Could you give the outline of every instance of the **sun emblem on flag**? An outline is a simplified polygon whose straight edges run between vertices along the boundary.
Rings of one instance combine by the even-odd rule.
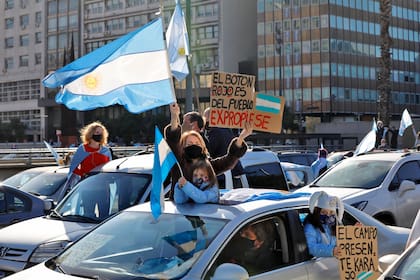
[[[84,83],[87,88],[90,89],[95,89],[97,87],[98,83],[98,78],[97,76],[92,74],[88,74],[84,79]]]
[[[185,54],[185,48],[181,47],[182,48],[178,48],[178,54],[182,56],[186,55]]]

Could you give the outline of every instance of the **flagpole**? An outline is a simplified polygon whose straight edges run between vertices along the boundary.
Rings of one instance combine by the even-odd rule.
[[[185,108],[186,112],[188,112],[192,111],[192,99],[193,101],[192,92],[192,79],[191,62],[188,56],[187,57],[187,62],[189,70],[189,74],[186,78],[186,91],[185,104]],[[191,0],[186,0],[186,19],[187,33],[191,35]],[[191,47],[191,43],[190,36],[188,36],[188,43]],[[196,105],[199,106],[199,104]]]

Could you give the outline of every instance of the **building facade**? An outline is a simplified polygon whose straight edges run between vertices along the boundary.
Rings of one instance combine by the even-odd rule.
[[[377,79],[380,65],[379,61],[381,53],[380,22],[380,0],[258,0],[257,8],[258,14],[258,83],[260,91],[285,97],[287,106],[298,116],[304,120],[313,119],[320,121],[341,121],[370,120],[377,115],[378,89]],[[402,111],[406,108],[412,113],[416,114],[420,113],[420,82],[419,53],[420,1],[393,0],[391,22],[389,31],[393,42],[391,50],[392,58],[392,67],[391,80],[392,86],[390,112],[394,119],[400,119]]]
[[[191,74],[190,81],[175,82],[177,98],[183,109],[188,94],[194,95],[194,110],[203,111],[209,104],[209,90],[211,82],[211,72],[220,69],[227,72],[236,72],[240,71],[256,75],[256,0],[190,0],[182,2],[189,27],[192,55],[190,59],[191,63]],[[54,71],[72,60],[96,49],[147,23],[158,16],[162,16],[165,30],[169,23],[175,4],[175,0],[86,0],[82,1],[66,0],[47,0],[47,25],[46,33],[48,44],[46,48],[47,63],[45,72]],[[84,123],[102,116],[106,116],[111,119],[116,119],[124,113],[125,109],[118,105],[86,112],[77,112],[69,110],[62,105],[56,104],[54,99],[58,89],[44,89],[40,104],[48,113],[50,117],[47,125],[51,134],[57,131],[61,131],[63,141],[69,143],[77,141],[77,128],[83,127]],[[193,90],[187,91],[187,82],[192,84]],[[164,109],[159,107],[154,113]]]
[[[44,74],[44,51],[45,39],[44,26],[45,22],[44,15],[44,1],[38,0],[23,0],[19,1],[6,0],[0,2],[0,40],[1,44],[0,51],[0,121],[3,123],[9,123],[17,119],[26,126],[27,141],[38,141],[46,118],[45,109],[38,106],[38,101],[40,97],[40,80]]]

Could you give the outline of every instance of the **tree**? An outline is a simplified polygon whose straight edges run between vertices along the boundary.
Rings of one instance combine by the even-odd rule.
[[[389,119],[390,111],[390,107],[391,85],[390,79],[391,73],[391,56],[390,49],[392,44],[392,40],[389,33],[389,29],[392,5],[390,0],[380,0],[380,24],[381,28],[380,32],[381,44],[381,56],[380,61],[381,69],[378,75],[378,91],[379,95],[378,112],[378,119],[382,121],[385,126],[389,126],[390,118]]]

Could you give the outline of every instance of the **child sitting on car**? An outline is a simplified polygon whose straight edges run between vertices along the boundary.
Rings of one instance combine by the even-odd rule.
[[[217,203],[219,200],[219,190],[217,182],[217,178],[213,169],[208,159],[201,159],[193,163],[192,167],[193,171],[193,181],[191,182],[187,181],[183,176],[180,177],[174,189],[174,199],[175,203],[179,204],[188,202],[192,200],[197,203]]]

